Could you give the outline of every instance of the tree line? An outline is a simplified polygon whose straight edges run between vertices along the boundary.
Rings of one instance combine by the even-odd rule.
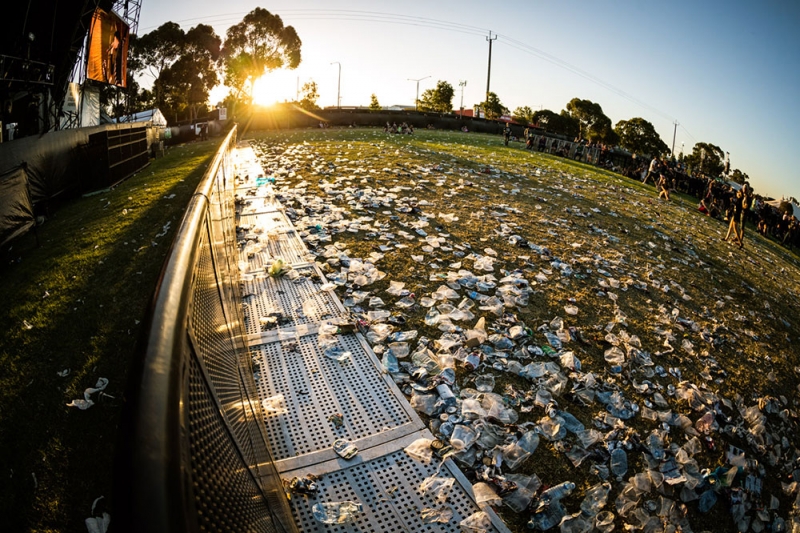
[[[265,9],[257,7],[228,29],[224,41],[210,25],[200,24],[185,31],[175,22],[167,22],[147,34],[131,37],[128,62],[128,88],[104,87],[101,93],[101,101],[116,117],[158,107],[170,121],[193,120],[206,113],[210,91],[222,81],[232,90],[225,103],[232,109],[238,102],[251,103],[253,83],[264,74],[282,68],[294,69],[300,64],[302,43],[293,26],[285,26],[281,18]],[[303,86],[302,105],[314,107],[317,95],[316,84],[312,81]],[[147,74],[153,78],[152,90],[142,89],[134,78],[138,74]]]
[[[632,153],[652,157],[672,156],[682,160],[689,168],[710,176],[726,174],[728,178],[739,183],[749,180],[749,176],[738,169],[729,169],[726,154],[720,147],[711,143],[699,142],[695,144],[691,154],[672,154],[670,148],[660,137],[652,123],[641,117],[635,117],[617,122],[612,128],[612,120],[604,113],[600,104],[584,99],[572,98],[559,113],[546,109],[534,111],[528,106],[518,107],[512,112],[504,106],[496,93],[489,92],[486,99],[477,105],[487,119],[497,119],[503,116],[509,116],[516,122],[537,127],[549,132],[582,141],[620,147]],[[447,82],[439,80],[435,88],[426,90],[416,103],[420,111],[452,113],[453,86]],[[378,100],[373,96],[372,108],[376,106]]]

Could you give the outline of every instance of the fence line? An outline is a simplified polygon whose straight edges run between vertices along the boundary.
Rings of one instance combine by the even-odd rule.
[[[115,521],[127,531],[170,532],[198,531],[256,531],[266,533],[285,533],[297,531],[267,443],[248,350],[245,345],[235,236],[234,159],[237,130],[235,126],[224,140],[190,202],[164,266],[140,343],[141,359],[134,376],[122,423],[123,431],[115,478]]]

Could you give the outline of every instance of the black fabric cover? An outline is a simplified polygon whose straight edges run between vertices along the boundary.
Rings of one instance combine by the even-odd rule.
[[[33,209],[27,187],[27,175],[24,167],[22,166],[0,175],[0,248],[14,238],[26,232],[34,226],[35,221],[33,213]]]
[[[87,142],[89,134],[104,130],[104,125],[88,128],[72,129],[50,132],[40,136],[31,136],[0,144],[0,173],[26,164],[32,203],[36,204],[53,198],[70,189],[81,190],[80,184],[82,176],[77,155],[78,147]]]

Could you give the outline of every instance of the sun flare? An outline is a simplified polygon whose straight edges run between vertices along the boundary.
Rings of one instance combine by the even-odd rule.
[[[253,86],[253,103],[258,105],[269,106],[280,102],[281,100],[277,93],[274,86],[274,80],[267,79],[267,75],[264,75],[254,81]]]

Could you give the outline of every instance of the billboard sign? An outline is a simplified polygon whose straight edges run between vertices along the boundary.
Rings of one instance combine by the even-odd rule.
[[[112,12],[108,12],[98,8],[93,16],[90,34],[87,73],[87,78],[96,81],[126,88],[127,72],[127,58],[129,43],[129,28],[122,19]]]

